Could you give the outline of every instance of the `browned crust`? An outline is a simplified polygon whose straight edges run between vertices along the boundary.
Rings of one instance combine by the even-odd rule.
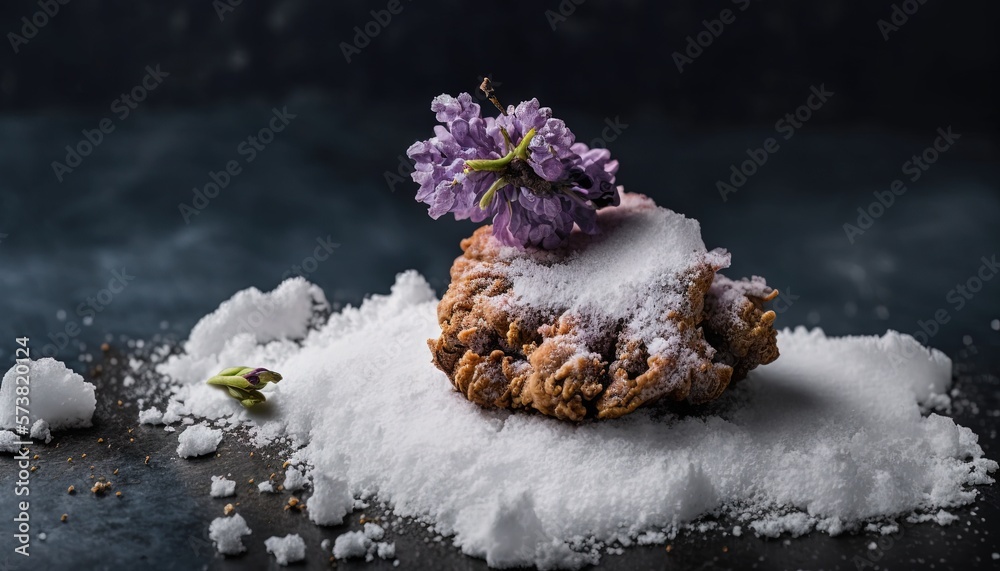
[[[763,304],[777,294],[760,280],[735,282],[718,274],[708,261],[680,280],[686,284],[684,311],[672,310],[662,316],[662,326],[678,340],[675,352],[648,354],[647,340],[630,332],[619,322],[604,322],[594,317],[543,311],[512,302],[511,285],[486,226],[461,242],[463,253],[451,268],[452,281],[437,310],[442,335],[428,341],[435,365],[447,374],[456,389],[472,402],[487,408],[528,409],[564,420],[581,421],[590,418],[615,418],[629,413],[643,405],[663,399],[700,404],[719,397],[732,380],[740,380],[757,365],[773,361],[778,355],[773,311],[763,311]]]

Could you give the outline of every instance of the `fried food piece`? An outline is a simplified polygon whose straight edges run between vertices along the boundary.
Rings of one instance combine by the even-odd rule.
[[[728,264],[728,254],[720,250],[695,252],[676,265],[676,273],[642,284],[628,283],[636,303],[610,309],[592,304],[557,306],[529,303],[514,286],[519,272],[558,267],[613,233],[650,221],[651,208],[665,213],[645,197],[625,194],[620,207],[604,209],[599,215],[603,236],[574,235],[566,246],[554,251],[530,250],[518,253],[499,247],[485,226],[460,243],[465,254],[455,260],[451,270],[451,283],[437,310],[442,335],[428,342],[435,364],[470,401],[487,408],[527,409],[568,421],[615,418],[658,400],[686,401],[695,405],[717,399],[732,381],[742,379],[754,367],[777,359],[776,333],[772,325],[776,315],[762,306],[777,294],[760,277],[736,282],[716,273]]]

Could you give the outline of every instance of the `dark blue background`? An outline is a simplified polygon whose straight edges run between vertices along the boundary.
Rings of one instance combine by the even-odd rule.
[[[761,274],[793,300],[777,323],[818,325],[835,334],[880,333],[888,327],[910,332],[943,308],[950,319],[930,343],[955,348],[967,334],[977,343],[997,344],[1000,336],[989,324],[1000,316],[1000,283],[990,282],[960,310],[946,299],[950,290],[976,273],[982,258],[1000,250],[996,89],[998,62],[994,4],[927,2],[885,41],[876,21],[892,16],[892,4],[829,2],[820,7],[790,2],[712,3],[584,2],[551,29],[559,2],[409,2],[349,64],[342,49],[385,3],[292,1],[238,5],[221,20],[210,2],[76,2],[67,4],[17,52],[3,45],[0,78],[0,234],[0,329],[0,351],[9,356],[14,335],[30,335],[37,352],[63,340],[66,325],[80,323],[81,331],[59,353],[71,360],[112,334],[150,339],[159,334],[182,338],[197,319],[242,287],[272,288],[325,237],[341,245],[309,275],[336,303],[358,303],[367,293],[387,291],[396,272],[415,267],[441,292],[447,285],[447,270],[471,224],[429,220],[411,182],[387,183],[409,143],[432,134],[431,98],[441,92],[474,91],[483,72],[491,74],[505,103],[537,95],[587,141],[599,137],[607,119],[629,125],[608,145],[622,164],[618,181],[702,222],[705,242],[734,252],[734,275]],[[950,126],[962,137],[852,245],[842,228],[902,174],[903,163],[933,143],[937,129]],[[728,201],[722,201],[715,184],[774,132],[775,122],[805,103],[813,85],[835,93]],[[177,209],[233,159],[243,170],[189,225]],[[107,116],[115,127],[77,169],[58,180],[51,165]],[[680,74],[671,56],[728,7],[736,17]],[[157,64],[170,75],[124,120],[111,111],[112,104]],[[297,116],[250,164],[238,150],[240,143],[266,126],[275,106]],[[136,276],[87,326],[78,307],[106,287],[114,269]],[[21,20],[39,10],[35,2],[15,2],[0,7],[2,30],[21,34]]]

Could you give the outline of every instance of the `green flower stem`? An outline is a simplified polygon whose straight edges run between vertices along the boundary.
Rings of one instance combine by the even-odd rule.
[[[480,208],[485,210],[493,200],[497,190],[501,188],[507,184],[506,180],[502,177],[499,177],[491,186],[483,196],[479,204]]]
[[[533,138],[536,134],[536,130],[532,128],[526,134],[519,144],[511,151],[508,152],[504,157],[497,159],[474,159],[465,161],[466,171],[480,171],[501,172],[506,169],[513,159],[517,158],[524,160],[528,160],[528,146]],[[509,148],[512,144],[506,130],[502,130],[505,140],[505,145]]]
[[[533,138],[536,134],[536,129],[532,128],[525,135],[514,151],[515,158],[526,160],[528,159],[527,148]]]
[[[499,172],[505,169],[514,158],[514,151],[508,153],[505,157],[498,159],[478,159],[468,160],[465,162],[466,170]]]

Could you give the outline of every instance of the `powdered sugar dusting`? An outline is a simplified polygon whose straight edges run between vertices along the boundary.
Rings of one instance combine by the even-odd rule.
[[[652,287],[663,287],[706,262],[721,268],[729,266],[729,256],[722,251],[707,252],[701,237],[699,222],[664,208],[658,208],[650,198],[632,193],[623,193],[621,206],[603,209],[598,216],[603,233],[586,248],[572,253],[567,259],[554,262],[547,252],[538,252],[531,257],[507,248],[504,252],[510,260],[508,271],[515,295],[521,303],[540,308],[572,309],[613,316],[631,316],[647,302]]]

